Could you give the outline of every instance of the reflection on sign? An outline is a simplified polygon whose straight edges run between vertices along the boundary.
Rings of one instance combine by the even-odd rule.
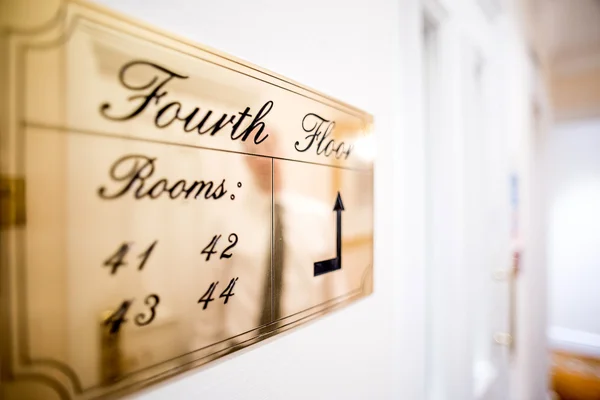
[[[14,105],[3,120],[2,209],[2,280],[2,363],[5,392],[9,399],[84,399],[121,395],[205,363],[289,329],[372,293],[373,179],[369,145],[372,119],[368,114],[264,70],[235,59],[165,35],[80,0],[53,2],[8,0],[9,26],[3,26],[11,86],[4,103]]]

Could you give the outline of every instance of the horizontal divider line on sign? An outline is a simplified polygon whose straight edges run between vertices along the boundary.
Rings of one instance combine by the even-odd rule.
[[[365,172],[372,170],[368,168],[358,168],[341,166],[282,157],[264,155],[239,151],[222,149],[196,145],[168,141],[155,139],[151,139],[135,137],[124,134],[94,131],[80,128],[71,128],[35,122],[22,121],[22,126],[30,128],[45,130],[53,130],[62,132],[111,138],[152,143],[192,148],[203,150],[214,151],[272,159],[276,160],[287,161],[333,168],[354,171],[358,171]]]

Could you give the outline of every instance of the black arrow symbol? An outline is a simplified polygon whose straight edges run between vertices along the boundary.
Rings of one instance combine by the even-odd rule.
[[[341,269],[342,265],[342,241],[341,237],[342,233],[341,214],[344,208],[340,193],[338,192],[333,211],[337,212],[336,219],[336,258],[317,262],[314,263],[314,276],[318,276],[336,270]]]

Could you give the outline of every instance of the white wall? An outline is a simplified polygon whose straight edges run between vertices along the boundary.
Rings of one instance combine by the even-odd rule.
[[[550,272],[549,281],[550,298],[549,333],[552,346],[556,348],[580,352],[600,356],[600,293],[598,289],[600,281],[600,118],[559,123],[548,136],[547,158],[549,190],[549,205],[548,260]]]
[[[369,111],[375,118],[375,132],[378,144],[375,178],[375,293],[369,298],[308,325],[228,357],[207,367],[198,369],[141,393],[138,397],[150,399],[222,398],[227,399],[380,399],[389,398],[422,399],[424,391],[424,298],[422,248],[422,172],[418,164],[420,146],[418,100],[420,84],[419,65],[420,6],[417,0],[304,0],[300,1],[256,0],[250,1],[232,0],[210,1],[175,0],[95,0],[98,2],[169,31],[245,59]]]

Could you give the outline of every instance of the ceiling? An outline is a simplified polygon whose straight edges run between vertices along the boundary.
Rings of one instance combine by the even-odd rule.
[[[583,59],[596,58],[600,55],[600,0],[534,0],[531,12],[534,25],[536,40],[547,62],[554,67],[562,66],[576,61],[579,62]]]
[[[529,35],[546,72],[554,113],[557,119],[585,118],[600,115],[600,0],[526,0],[529,25]]]

